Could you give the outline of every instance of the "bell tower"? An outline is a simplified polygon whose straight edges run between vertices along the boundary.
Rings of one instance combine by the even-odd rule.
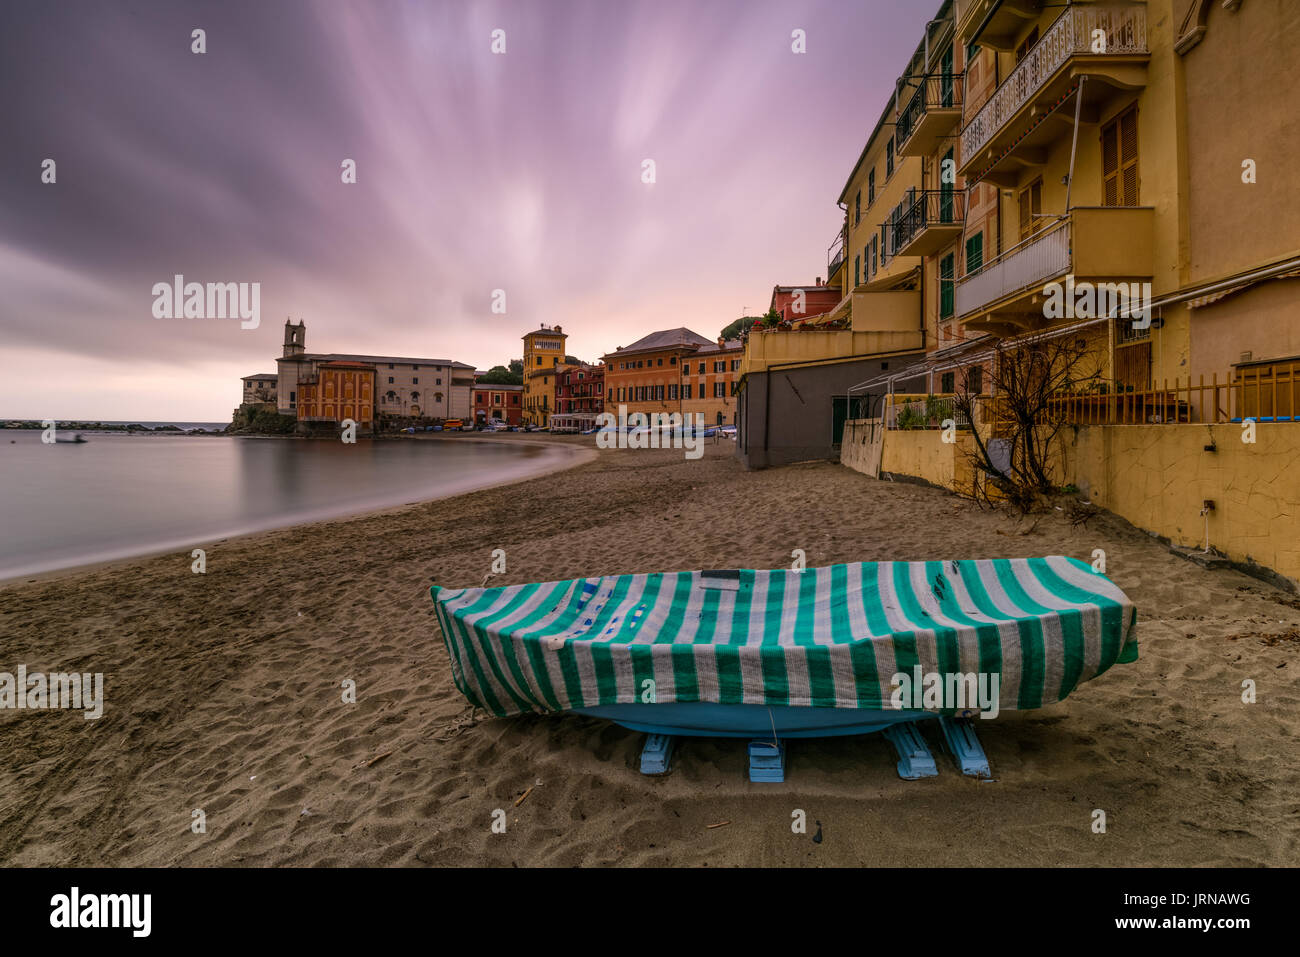
[[[298,324],[293,324],[287,318],[284,329],[284,339],[282,357],[287,358],[302,355],[305,351],[305,322],[300,320]]]

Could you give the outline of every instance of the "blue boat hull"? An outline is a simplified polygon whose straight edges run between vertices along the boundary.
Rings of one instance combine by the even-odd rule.
[[[636,731],[674,736],[759,738],[772,736],[774,727],[778,738],[806,738],[870,734],[904,722],[938,718],[935,713],[917,710],[886,711],[855,709],[723,704],[696,702],[676,702],[659,704],[625,704],[573,709],[578,714],[609,720]]]

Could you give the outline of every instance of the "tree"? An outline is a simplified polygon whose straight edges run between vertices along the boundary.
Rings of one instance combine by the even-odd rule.
[[[718,335],[725,340],[731,340],[739,337],[742,331],[749,329],[757,319],[756,317],[742,316],[723,328]]]
[[[1070,336],[1037,334],[1018,340],[1002,340],[994,347],[991,362],[991,391],[983,388],[983,374],[973,375],[969,369],[952,400],[955,414],[972,425],[973,450],[969,455],[975,469],[1024,513],[1030,512],[1042,497],[1054,490],[1051,455],[1066,418],[1053,405],[1053,400],[1062,394],[1098,387],[1102,376],[1082,340]],[[981,415],[990,431],[983,435],[979,426]],[[992,398],[980,398],[988,390]]]
[[[521,371],[517,372],[500,365],[494,366],[478,379],[479,383],[490,384],[503,384],[517,385],[522,384],[522,362],[519,361]],[[516,363],[512,360],[511,367]]]

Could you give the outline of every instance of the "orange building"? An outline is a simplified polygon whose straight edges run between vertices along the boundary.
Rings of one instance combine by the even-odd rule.
[[[300,430],[335,428],[346,419],[354,420],[364,432],[373,429],[376,370],[374,366],[356,362],[336,361],[319,364],[315,374],[298,380],[297,416]]]
[[[627,347],[621,347],[603,357],[605,364],[605,411],[617,414],[619,405],[626,406],[627,413],[704,414],[706,425],[735,423],[736,403],[734,393],[743,348],[739,340],[713,341],[683,327],[651,333]]]

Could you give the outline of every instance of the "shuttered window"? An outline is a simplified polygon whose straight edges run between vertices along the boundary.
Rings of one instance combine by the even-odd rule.
[[[939,268],[940,290],[940,318],[947,318],[952,316],[954,312],[954,254],[950,253],[941,259]]]
[[[979,271],[983,264],[983,231],[967,239],[966,244],[966,273],[971,274]]]
[[[1138,162],[1137,107],[1133,106],[1101,129],[1101,141],[1103,185],[1103,206],[1137,206],[1139,202],[1138,182],[1139,172]]]
[[[1041,200],[1042,182],[1040,178],[1019,192],[1019,214],[1020,236],[1022,241],[1030,236],[1041,228],[1044,221],[1040,216],[1041,210]]]

